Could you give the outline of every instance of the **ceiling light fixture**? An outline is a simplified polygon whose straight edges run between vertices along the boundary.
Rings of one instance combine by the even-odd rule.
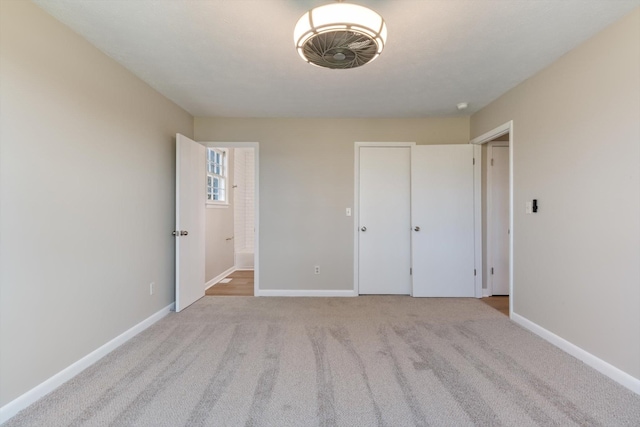
[[[297,23],[294,32],[294,41],[297,50],[302,59],[313,65],[334,69],[345,69],[359,67],[372,61],[378,57],[384,48],[387,36],[387,29],[383,18],[373,10],[354,4],[339,2],[318,7],[310,10],[301,17]]]

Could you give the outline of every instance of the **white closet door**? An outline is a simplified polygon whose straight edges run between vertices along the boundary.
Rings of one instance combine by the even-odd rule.
[[[359,222],[359,294],[411,294],[410,261],[410,162],[411,151],[410,147],[359,147]]]
[[[205,215],[206,193],[206,150],[204,146],[178,133],[176,140],[176,229],[177,233],[176,240],[176,312],[181,311],[205,295]]]
[[[474,186],[473,145],[464,145],[431,145],[413,146],[411,154],[411,168],[412,236],[413,297],[475,297],[474,264]]]

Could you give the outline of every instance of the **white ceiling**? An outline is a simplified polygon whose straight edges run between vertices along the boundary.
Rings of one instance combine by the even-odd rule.
[[[353,2],[375,9],[385,18],[389,32],[386,48],[376,61],[357,69],[335,70],[317,68],[301,61],[293,46],[293,29],[300,16],[309,9],[327,3],[332,0],[118,0],[34,0],[37,4],[194,116],[251,117],[410,117],[467,115],[478,110],[640,5],[640,0],[359,0]],[[469,109],[460,114],[454,106],[461,101],[469,102]]]

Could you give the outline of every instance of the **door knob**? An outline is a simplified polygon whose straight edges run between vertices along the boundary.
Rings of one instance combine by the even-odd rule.
[[[414,231],[418,232],[419,230],[420,232],[420,227],[418,226],[417,225],[414,229]]]
[[[180,230],[180,235],[183,236],[184,236],[188,235],[188,231],[183,231],[185,230],[181,231]]]
[[[366,226],[363,226],[361,229],[361,231],[365,232],[367,230]]]

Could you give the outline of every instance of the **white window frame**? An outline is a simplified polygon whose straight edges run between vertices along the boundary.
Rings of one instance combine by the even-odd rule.
[[[229,152],[227,148],[211,147],[207,147],[206,166],[205,164],[207,177],[206,190],[206,203],[207,207],[228,207],[229,203],[229,183],[228,164]],[[208,185],[210,179],[213,181],[214,179],[218,179],[220,183],[219,188],[222,199],[220,200],[215,200],[208,198],[214,194],[208,190],[213,189],[213,187]],[[222,157],[220,163],[210,161],[210,157],[211,153],[218,154]],[[216,173],[216,168],[219,168],[218,173]]]

